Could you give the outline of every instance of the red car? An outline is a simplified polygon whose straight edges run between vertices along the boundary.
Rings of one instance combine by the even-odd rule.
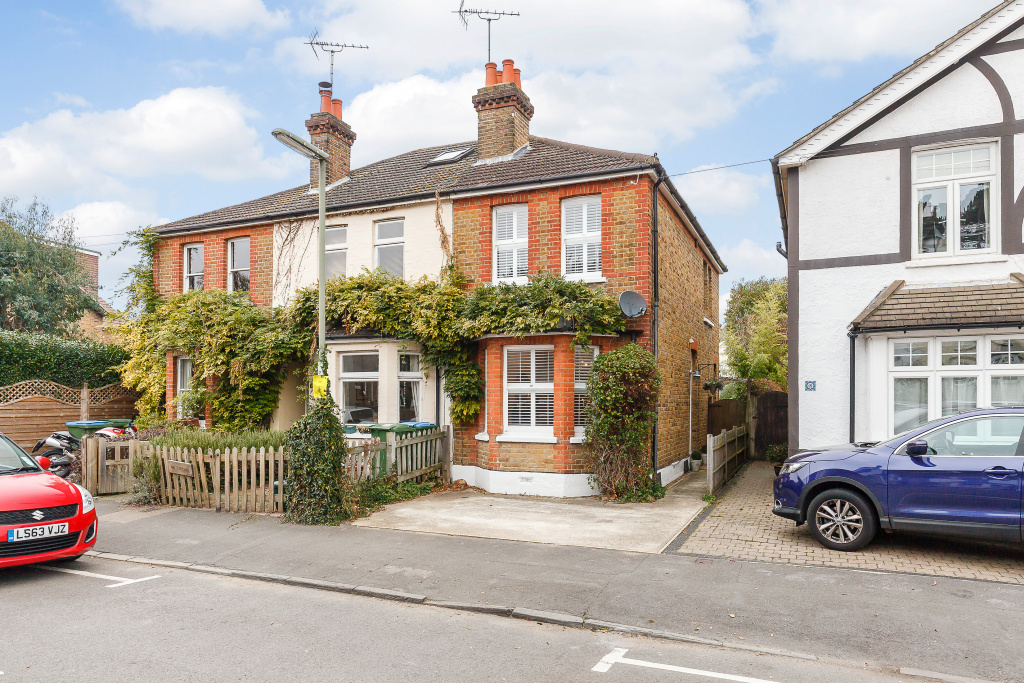
[[[98,523],[93,498],[87,490],[48,472],[49,462],[44,458],[38,463],[20,447],[0,433],[0,568],[11,566],[58,560],[75,560],[96,544]]]

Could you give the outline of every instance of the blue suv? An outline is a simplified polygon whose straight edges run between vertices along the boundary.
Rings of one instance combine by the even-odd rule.
[[[798,453],[786,460],[774,482],[774,514],[802,523],[809,522],[813,538],[828,548],[852,552],[869,544],[879,529],[953,535],[984,540],[1022,542],[1022,472],[1024,468],[1024,407],[975,410],[939,419],[876,444],[853,444]]]

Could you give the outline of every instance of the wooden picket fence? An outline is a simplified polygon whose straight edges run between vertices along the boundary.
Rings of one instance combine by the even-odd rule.
[[[111,441],[96,437],[90,437],[83,440],[82,451],[82,485],[93,494],[102,495],[128,492],[131,480],[131,461],[141,453],[140,449],[149,443],[137,441]]]
[[[164,504],[236,512],[282,513],[285,509],[284,486],[288,473],[289,453],[282,449],[231,449],[224,452],[154,446],[147,443],[131,451],[133,457],[157,457],[161,465],[161,496]],[[394,474],[398,481],[419,478],[438,471],[447,476],[448,448],[450,441],[450,426],[427,434],[400,438],[389,432],[386,445],[377,440],[368,440],[348,446],[344,470],[347,477],[354,481],[375,477],[385,473]]]
[[[743,462],[749,458],[750,449],[746,425],[741,425],[729,430],[723,430],[719,435],[707,435],[707,485],[709,493],[716,494],[736,473]]]

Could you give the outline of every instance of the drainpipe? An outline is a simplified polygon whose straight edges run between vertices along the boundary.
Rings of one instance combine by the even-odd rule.
[[[849,378],[849,389],[850,393],[849,398],[850,409],[849,418],[849,435],[850,443],[854,443],[855,437],[855,421],[856,399],[856,355],[855,357],[857,331],[849,331],[848,336],[850,341]]]
[[[692,409],[693,383],[694,379],[693,366],[693,354],[691,349],[689,354],[690,358],[690,371],[688,375],[689,393],[688,406],[689,404],[689,441],[687,458],[693,451],[692,431],[693,413]]]
[[[441,367],[436,365],[435,370],[435,424],[437,427],[441,427],[441,383],[442,379],[441,374]]]
[[[659,163],[658,168],[658,178],[653,187],[652,194],[652,257],[653,277],[651,317],[652,330],[651,335],[652,351],[657,361],[658,355],[659,271],[658,208],[659,188],[665,180],[664,172]],[[656,406],[651,451],[652,478],[657,478],[658,419]]]

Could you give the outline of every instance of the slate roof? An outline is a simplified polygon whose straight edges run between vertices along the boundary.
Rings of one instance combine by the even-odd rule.
[[[855,318],[850,327],[853,331],[946,328],[1018,325],[1024,324],[1024,274],[1013,273],[1009,282],[986,284],[973,284],[943,287],[907,288],[902,280],[894,282],[881,293]]]
[[[437,191],[444,193],[563,178],[573,176],[654,167],[659,161],[652,156],[599,149],[531,136],[528,149],[516,158],[474,166],[477,160],[476,141],[457,143],[420,149],[393,157],[353,170],[348,180],[327,191],[327,206],[330,210],[430,197]],[[157,233],[169,233],[313,213],[317,211],[317,194],[311,192],[308,184],[296,188],[159,226]],[[428,163],[444,151],[471,148],[470,154],[453,163],[432,165]]]

